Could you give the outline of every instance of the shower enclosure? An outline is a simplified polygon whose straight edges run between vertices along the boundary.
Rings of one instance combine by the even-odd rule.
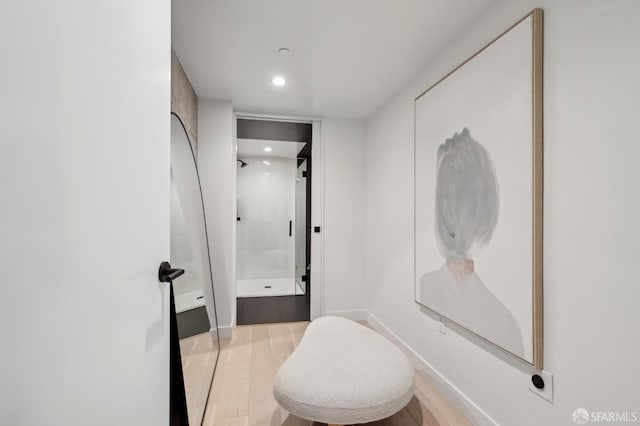
[[[272,141],[254,141],[238,140],[239,156],[246,166],[238,168],[237,181],[237,297],[255,297],[297,295],[305,294],[305,287],[300,272],[307,268],[300,259],[298,255],[306,253],[306,203],[304,187],[306,178],[299,172],[297,155],[303,144]],[[264,155],[256,155],[258,148],[264,152],[265,148],[270,151]],[[300,196],[302,202],[297,202]]]

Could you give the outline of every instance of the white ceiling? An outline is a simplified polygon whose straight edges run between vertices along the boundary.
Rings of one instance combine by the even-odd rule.
[[[310,116],[368,117],[420,72],[429,60],[490,4],[497,0],[172,0],[172,43],[199,97],[231,100],[237,111]],[[283,75],[289,83],[283,88],[272,87],[271,80],[274,75]],[[277,52],[279,47],[288,47],[292,52],[285,57]]]
[[[298,154],[302,149],[306,143],[302,142],[277,141],[253,139],[242,139],[237,139],[238,145],[237,153],[239,158],[244,160],[247,157],[274,157],[296,159]],[[264,149],[266,147],[272,148],[270,152],[265,152]]]

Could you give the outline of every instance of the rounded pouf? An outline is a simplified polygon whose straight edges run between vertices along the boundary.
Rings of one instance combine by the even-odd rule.
[[[323,317],[313,321],[308,327],[298,347],[282,365],[274,380],[274,395],[279,404],[292,414],[304,419],[333,424],[347,425],[375,421],[391,416],[408,404],[414,394],[414,371],[408,359],[396,346],[374,331],[353,321],[336,317]]]

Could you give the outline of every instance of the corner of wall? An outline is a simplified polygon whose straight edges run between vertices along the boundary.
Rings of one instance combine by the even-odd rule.
[[[230,338],[235,322],[235,256],[233,252],[235,225],[235,189],[233,183],[233,177],[235,170],[233,146],[233,108],[231,102],[221,100],[200,98],[198,102],[198,123],[199,145],[197,153],[198,170],[200,175],[209,236],[209,243],[218,321],[221,337],[226,335]]]

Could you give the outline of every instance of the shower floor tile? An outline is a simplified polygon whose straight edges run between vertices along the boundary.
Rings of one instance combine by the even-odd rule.
[[[304,294],[303,288],[297,284],[296,280],[292,278],[286,278],[282,279],[263,279],[241,280],[237,280],[237,298],[258,297],[281,296],[290,295],[300,295]]]

